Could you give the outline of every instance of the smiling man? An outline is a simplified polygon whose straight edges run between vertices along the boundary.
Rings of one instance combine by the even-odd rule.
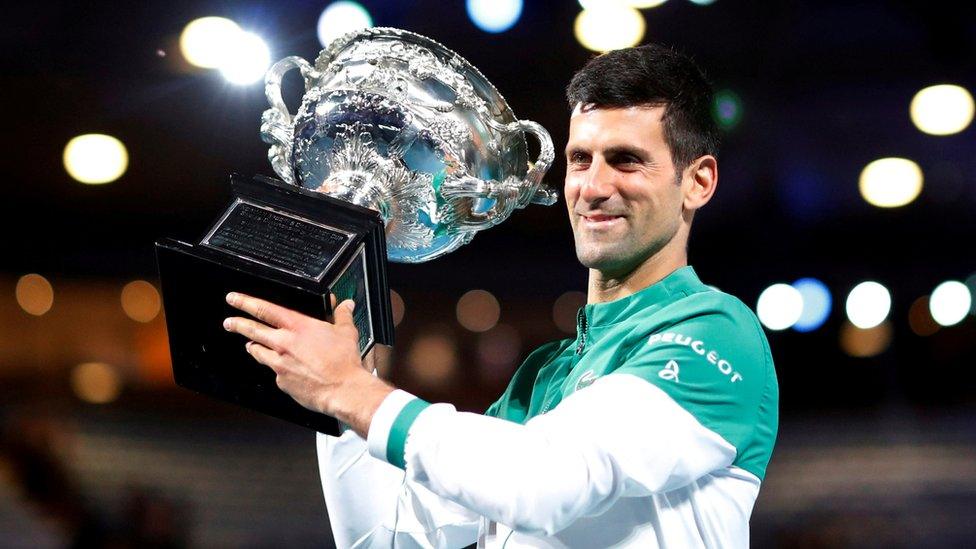
[[[460,413],[448,404],[431,404],[383,382],[359,361],[350,301],[337,306],[334,323],[319,321],[248,296],[230,294],[227,301],[257,319],[229,318],[224,326],[247,337],[250,354],[276,371],[279,386],[305,407],[336,417],[350,427],[341,437],[317,436],[321,476],[336,542],[341,547],[462,547],[476,541],[480,547],[747,547],[749,518],[772,451],[778,424],[778,387],[769,347],[754,314],[738,300],[703,284],[686,260],[692,218],[712,197],[718,182],[716,129],[710,115],[712,89],[692,60],[667,48],[649,45],[599,55],[575,75],[566,93],[571,111],[565,195],[579,261],[589,269],[588,304],[579,311],[577,337],[549,343],[530,353],[505,392],[484,414]]]

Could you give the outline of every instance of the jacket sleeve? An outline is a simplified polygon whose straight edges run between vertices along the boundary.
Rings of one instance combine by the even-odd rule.
[[[376,458],[405,469],[407,482],[430,490],[434,494],[523,533],[553,535],[579,518],[604,512],[620,497],[637,496],[679,488],[710,472],[731,465],[736,449],[714,432],[706,428],[661,389],[642,378],[631,374],[610,374],[571,395],[549,413],[534,418],[523,425],[483,415],[457,412],[450,404],[430,404],[398,390],[384,401],[371,424],[368,438],[369,452]]]
[[[337,437],[317,434],[317,452],[323,490],[336,545],[340,548],[393,547],[462,547],[476,542],[480,516],[457,504],[439,497],[426,488],[405,477],[403,471],[369,455],[366,441],[350,430]]]

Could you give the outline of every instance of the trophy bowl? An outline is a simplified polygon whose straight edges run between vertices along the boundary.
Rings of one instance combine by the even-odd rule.
[[[197,243],[164,238],[155,244],[175,378],[178,385],[327,433],[336,434],[341,430],[338,420],[305,409],[278,388],[274,372],[250,358],[239,335],[222,330],[223,318],[239,314],[223,301],[229,291],[248,293],[322,320],[332,313],[332,298],[353,300],[361,357],[377,344],[394,344],[394,326],[386,262],[421,262],[441,256],[470,241],[478,231],[504,221],[514,210],[532,203],[553,204],[557,195],[540,184],[555,155],[549,134],[537,123],[517,119],[500,94],[478,71],[459,56],[431,39],[401,30],[378,28],[348,34],[324,49],[313,66],[299,57],[286,57],[268,71],[265,90],[271,106],[262,115],[261,137],[271,145],[268,156],[279,178],[231,176],[232,199],[224,212]],[[282,75],[298,68],[306,86],[299,109],[293,117],[281,99]],[[525,134],[533,135],[540,143],[539,159],[530,164]]]
[[[388,260],[399,262],[423,262],[446,254],[471,241],[476,232],[504,221],[516,209],[532,203],[552,205],[558,194],[540,184],[555,155],[550,135],[538,123],[518,119],[501,95],[476,68],[450,49],[424,36],[398,29],[372,28],[347,34],[331,43],[318,57],[313,66],[300,57],[287,57],[276,63],[267,73],[265,90],[270,106],[262,116],[261,138],[271,145],[268,156],[274,170],[283,181],[379,212],[385,225]],[[306,87],[298,112],[292,115],[281,98],[282,75],[297,67]],[[530,165],[526,134],[532,134],[540,143],[540,156]]]

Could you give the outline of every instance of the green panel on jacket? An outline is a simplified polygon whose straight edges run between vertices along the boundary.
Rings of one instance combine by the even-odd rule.
[[[635,375],[659,387],[700,422],[735,447],[737,454],[733,464],[763,479],[778,429],[778,385],[768,343],[755,315],[740,300],[702,284],[691,267],[683,267],[646,289],[614,302],[586,305],[579,312],[577,338],[547,343],[529,355],[500,399],[489,408],[486,414],[521,423],[556,407],[563,398],[592,384],[599,377],[615,373]]]

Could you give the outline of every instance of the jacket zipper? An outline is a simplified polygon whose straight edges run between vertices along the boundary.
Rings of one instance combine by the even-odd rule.
[[[581,355],[585,347],[587,335],[587,320],[584,308],[580,308],[577,317],[577,329],[580,335],[576,350],[576,355]]]
[[[577,317],[577,329],[579,336],[579,341],[576,348],[575,353],[577,356],[581,355],[585,347],[587,335],[588,322],[585,313],[584,308],[580,308]],[[550,409],[553,399],[550,399],[539,413],[539,415],[545,414]]]

